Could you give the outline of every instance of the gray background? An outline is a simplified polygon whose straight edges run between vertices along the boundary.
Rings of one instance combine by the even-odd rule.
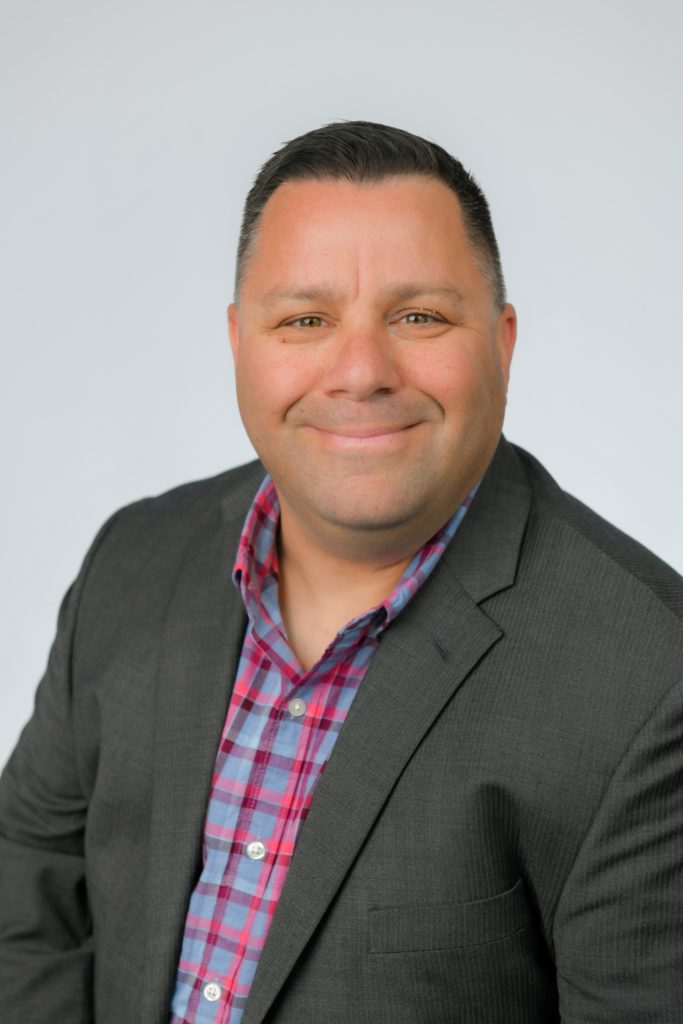
[[[252,456],[235,408],[224,312],[231,295],[232,266],[242,201],[258,166],[286,139],[334,118],[363,118],[399,125],[441,142],[473,170],[490,199],[509,287],[521,320],[506,433],[541,457],[561,484],[683,571],[681,440],[683,435],[681,294],[683,63],[680,58],[683,9],[669,0],[550,3],[545,0],[401,3],[396,0],[317,2],[117,2],[19,0],[3,3],[0,63],[2,110],[2,395],[2,688],[0,692],[0,761],[4,760],[29,709],[51,638],[58,603],[97,527],[116,506],[238,463]]]

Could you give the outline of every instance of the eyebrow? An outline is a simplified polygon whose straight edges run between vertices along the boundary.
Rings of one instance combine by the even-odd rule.
[[[385,293],[386,298],[395,301],[409,301],[422,295],[438,296],[443,298],[462,302],[464,297],[461,291],[452,284],[440,284],[425,282],[412,283],[390,289]]]
[[[263,297],[260,304],[263,306],[271,306],[282,300],[290,300],[302,302],[315,302],[320,301],[324,302],[333,301],[337,295],[332,287],[324,286],[319,286],[315,287],[302,289],[277,288],[270,291]]]
[[[464,297],[458,288],[450,284],[417,282],[399,285],[386,289],[382,294],[385,301],[408,301],[424,295],[435,296],[462,303]],[[299,289],[295,288],[277,288],[268,292],[261,301],[261,305],[268,307],[275,305],[278,301],[287,300],[302,302],[331,302],[340,297],[339,293],[332,287],[328,285],[321,285],[308,288]]]

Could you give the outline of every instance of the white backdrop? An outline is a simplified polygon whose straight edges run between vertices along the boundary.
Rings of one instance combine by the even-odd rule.
[[[3,0],[0,64],[2,80],[2,395],[2,646],[0,762],[4,761],[31,706],[33,690],[44,665],[59,601],[99,524],[117,506],[252,457],[237,415],[224,325],[241,205],[258,166],[286,139],[333,119],[362,118],[397,125],[440,141],[473,171],[490,199],[509,287],[521,319],[506,433],[541,457],[561,484],[683,571],[681,440],[683,436],[681,295],[683,63],[680,59],[683,7],[668,0],[573,0],[573,4],[498,0],[347,0],[333,8],[319,0],[197,0],[183,4],[166,0]]]

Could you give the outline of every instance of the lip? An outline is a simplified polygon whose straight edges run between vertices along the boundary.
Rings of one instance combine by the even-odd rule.
[[[367,449],[378,450],[401,445],[418,424],[413,423],[404,425],[389,427],[385,425],[371,426],[351,426],[334,429],[323,428],[309,425],[309,429],[322,440],[336,447],[359,450]]]
[[[340,429],[332,429],[313,426],[312,429],[327,434],[344,438],[353,439],[362,439],[386,436],[403,432],[412,428],[416,424],[407,424],[389,427],[382,425],[374,427],[365,427],[351,426]]]

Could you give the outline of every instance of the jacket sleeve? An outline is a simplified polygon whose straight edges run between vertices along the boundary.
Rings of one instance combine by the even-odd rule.
[[[554,935],[562,1023],[571,1024],[672,1024],[683,1021],[683,684],[671,689],[632,742],[610,782],[561,895],[555,916]]]
[[[59,612],[57,632],[44,676],[38,688],[34,712],[0,778],[0,1005],[3,1024],[88,1024],[92,1019],[93,948],[84,869],[84,838],[87,804],[77,765],[71,703],[71,663],[79,603],[93,557],[113,520],[109,520],[99,533],[84,562],[81,573],[64,598]]]

